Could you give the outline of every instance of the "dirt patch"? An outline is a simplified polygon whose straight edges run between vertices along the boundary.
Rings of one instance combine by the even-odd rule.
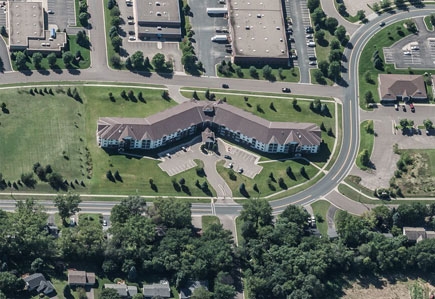
[[[394,279],[390,280],[385,278],[375,279],[376,278],[363,281],[358,280],[349,288],[344,290],[345,295],[341,298],[350,299],[370,298],[383,299],[407,299],[428,298],[435,291],[435,287],[431,284],[421,279],[410,279],[406,278],[399,280]]]
[[[406,172],[400,172],[400,177],[395,179],[395,183],[402,191],[405,196],[435,196],[435,177],[433,177],[430,168],[431,163],[433,163],[427,153],[422,151],[406,151],[409,155],[410,163],[404,167],[406,167]]]

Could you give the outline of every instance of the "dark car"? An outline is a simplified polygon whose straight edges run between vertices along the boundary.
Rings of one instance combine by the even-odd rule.
[[[133,17],[133,16],[131,16],[131,15],[126,18],[129,20],[135,19]]]
[[[232,158],[232,157],[228,155],[224,155],[224,158],[227,159],[231,160]]]
[[[385,26],[385,22],[380,22],[379,25],[381,27]]]
[[[311,26],[307,26],[309,27],[306,27],[305,32],[307,33],[311,33],[309,34],[314,33],[314,31],[312,27]]]
[[[413,104],[414,103],[410,103],[409,105],[412,112],[415,112],[415,108]]]
[[[291,92],[290,88],[282,88],[282,92],[290,93]]]
[[[222,88],[229,88],[229,85],[227,84],[222,84]]]
[[[316,56],[310,56],[308,57],[310,61],[314,61],[317,60]]]

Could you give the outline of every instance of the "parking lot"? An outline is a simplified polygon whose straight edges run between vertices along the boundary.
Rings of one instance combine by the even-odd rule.
[[[225,43],[216,43],[211,41],[211,37],[217,34],[226,34],[224,33],[216,33],[216,28],[228,27],[228,20],[222,16],[209,16],[206,11],[207,7],[223,7],[223,4],[218,4],[218,0],[190,0],[189,3],[193,16],[191,19],[192,28],[195,33],[193,37],[195,50],[199,61],[201,61],[205,70],[205,75],[212,76],[216,76],[215,65],[219,63],[226,58],[226,61],[230,59],[232,53],[226,53]]]
[[[374,120],[374,129],[377,135],[375,141],[371,159],[375,166],[375,169],[368,171],[361,171],[355,165],[351,173],[362,178],[362,184],[371,189],[382,187],[388,187],[390,178],[393,177],[397,162],[400,156],[393,153],[393,145],[397,143],[400,149],[431,149],[435,148],[435,131],[430,131],[430,135],[426,135],[424,128],[419,135],[417,129],[409,130],[407,134],[402,134],[402,130],[394,130],[395,125],[398,125],[401,119],[413,120],[416,127],[422,126],[425,119],[431,119],[435,124],[435,106],[426,104],[415,104],[415,113],[412,113],[408,106],[406,112],[401,109],[397,110],[393,107],[381,106],[371,111],[361,111],[361,121],[369,119]]]
[[[228,155],[232,159],[226,159],[225,163],[225,167],[231,168],[235,171],[240,173],[252,179],[262,170],[262,167],[257,164],[260,158],[260,157],[252,153],[246,151],[240,148],[226,144],[224,145],[225,151],[221,154]]]
[[[432,32],[428,32],[425,27],[419,26],[419,31],[417,35],[410,35],[400,40],[391,47],[383,49],[386,64],[394,64],[396,68],[433,68],[435,59],[435,39]],[[415,22],[418,25],[423,22]]]
[[[48,24],[55,24],[62,31],[67,28],[72,26],[76,26],[74,0],[47,0],[47,6],[46,11],[50,10],[53,11],[53,14],[48,14]]]
[[[144,56],[149,58],[151,60],[154,55],[158,53],[164,54],[166,59],[167,60],[173,61],[174,71],[183,71],[183,67],[181,63],[181,53],[178,42],[159,40],[140,40],[138,36],[137,12],[134,10],[134,6],[127,6],[125,1],[117,1],[120,10],[122,22],[120,26],[121,30],[120,35],[123,39],[123,43],[120,56],[124,59],[132,55],[137,51],[143,52]],[[132,17],[130,24],[128,17]],[[130,37],[134,37],[134,40],[130,40]]]

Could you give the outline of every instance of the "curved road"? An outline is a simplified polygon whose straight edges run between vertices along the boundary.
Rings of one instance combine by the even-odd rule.
[[[346,88],[335,86],[335,87],[299,84],[280,83],[276,82],[256,81],[241,79],[231,80],[231,88],[239,90],[271,92],[279,92],[282,86],[290,86],[295,94],[327,96],[341,98],[343,103],[343,144],[335,164],[317,184],[295,195],[270,202],[275,214],[281,212],[287,205],[296,203],[301,204],[308,204],[328,194],[344,179],[352,167],[357,154],[359,142],[359,115],[357,73],[359,55],[367,42],[374,33],[381,29],[378,24],[381,20],[388,24],[404,19],[404,13],[409,18],[422,16],[433,12],[435,5],[429,5],[422,9],[410,8],[409,12],[400,12],[392,15],[386,14],[367,24],[362,26],[355,32],[350,41],[354,49],[346,49],[345,54],[349,62],[343,64],[344,68],[352,72],[343,72],[343,80],[349,84]],[[112,81],[130,83],[141,83],[165,85],[190,86],[210,88],[220,88],[222,83],[228,79],[197,77],[181,75],[174,75],[168,78],[155,74],[136,74],[111,70],[99,63],[89,70],[71,71],[64,71],[58,74],[52,73],[48,76],[35,71],[27,74],[16,72],[7,73],[1,76],[2,84],[21,82],[33,83],[38,82],[69,81]],[[237,215],[241,209],[240,205],[229,203],[218,203],[214,204],[193,204],[191,212],[201,214]],[[81,208],[86,211],[98,209],[102,212],[111,208],[117,202],[82,202]],[[1,201],[0,207],[7,205],[14,201]],[[48,207],[52,206],[51,201],[44,201],[44,205]],[[98,23],[92,30],[101,28],[102,24]],[[99,51],[92,56],[100,55]],[[100,62],[101,56],[96,60]]]

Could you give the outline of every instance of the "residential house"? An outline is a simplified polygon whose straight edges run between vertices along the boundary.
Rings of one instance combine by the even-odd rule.
[[[169,284],[169,282],[165,280],[163,280],[158,283],[155,283],[143,286],[143,294],[145,299],[151,299],[155,297],[164,298],[170,298],[171,296],[171,292]]]
[[[48,295],[55,291],[54,287],[51,282],[46,280],[43,274],[39,273],[35,273],[23,278],[24,281],[26,285],[25,288],[30,292],[36,291],[37,293],[41,293],[45,295]]]
[[[68,270],[68,284],[71,286],[84,287],[88,286],[92,286],[94,285],[96,280],[95,275],[95,273],[93,273],[84,271],[70,270],[72,269]]]
[[[218,136],[266,153],[317,153],[322,141],[320,128],[314,123],[270,122],[251,113],[230,105],[222,101],[213,102],[191,100],[146,118],[130,118],[108,117],[99,118],[97,125],[97,144],[103,148],[114,148],[121,152],[125,150],[136,149],[150,150],[165,146],[181,139],[195,136],[206,130],[205,137],[207,141],[212,136],[207,132],[207,128]]]
[[[431,239],[435,238],[435,231],[430,231],[426,230],[422,227],[403,227],[403,235],[407,236],[407,237],[409,241],[418,243],[419,242],[426,239]]]
[[[195,290],[196,289],[202,287],[208,289],[208,283],[205,281],[191,281],[193,282],[189,282],[185,288],[180,289],[180,294],[179,292],[180,299],[187,299],[191,298]]]
[[[137,287],[135,286],[128,286],[124,283],[121,283],[117,284],[104,284],[104,288],[106,288],[115,289],[120,296],[124,298],[130,298],[134,296],[138,293]]]
[[[420,102],[428,100],[427,96],[425,83],[422,75],[407,75],[385,74],[379,74],[379,91],[381,103],[385,105],[393,105],[399,101],[403,101],[404,103],[413,102]]]

